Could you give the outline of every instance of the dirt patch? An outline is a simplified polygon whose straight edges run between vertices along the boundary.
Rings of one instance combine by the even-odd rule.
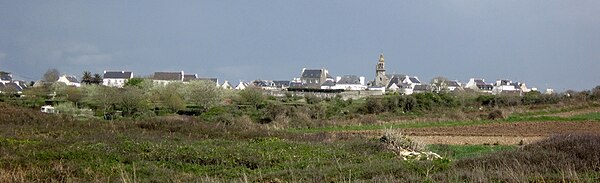
[[[426,144],[440,144],[463,145],[481,145],[485,144],[494,145],[500,144],[501,145],[507,145],[528,144],[539,141],[546,137],[530,137],[508,136],[410,136],[410,138]]]
[[[600,122],[517,122],[515,123],[494,123],[481,125],[448,127],[416,128],[412,129],[397,129],[402,133],[427,144],[497,144],[510,145],[519,144],[522,140],[524,145],[541,140],[551,135],[564,134],[600,134]],[[370,130],[366,131],[356,131],[334,132],[335,136],[348,136],[348,135],[373,138],[379,137],[383,134],[383,130]]]
[[[402,129],[402,132],[408,135],[419,136],[497,136],[520,137],[524,137],[547,136],[555,134],[584,133],[600,133],[600,122],[519,122],[517,123],[497,123],[481,125],[467,126],[445,127],[422,128],[410,129]]]

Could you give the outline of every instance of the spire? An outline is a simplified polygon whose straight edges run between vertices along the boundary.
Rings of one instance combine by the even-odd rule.
[[[383,53],[381,53],[379,58],[379,62],[384,62],[384,57]]]

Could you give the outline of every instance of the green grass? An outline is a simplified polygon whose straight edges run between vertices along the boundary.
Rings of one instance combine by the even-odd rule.
[[[516,148],[516,146],[510,145],[451,145],[435,144],[431,144],[433,145],[428,145],[427,149],[431,151],[439,154],[444,157],[455,160],[467,158],[477,157],[483,155],[497,152],[501,151],[505,151],[512,150]]]
[[[571,117],[572,119],[587,120],[591,120],[600,121],[600,112],[594,112],[585,114],[577,115]]]

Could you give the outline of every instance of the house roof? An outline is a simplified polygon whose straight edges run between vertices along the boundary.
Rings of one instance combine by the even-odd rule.
[[[131,79],[133,76],[132,72],[128,71],[105,71],[103,77],[103,78],[108,79]]]
[[[460,84],[456,81],[448,81],[448,82],[447,86],[458,87],[460,87]]]
[[[219,82],[218,81],[218,79],[216,78],[196,78],[196,80],[207,81],[211,81],[215,83]]]
[[[277,87],[286,87],[290,86],[290,81],[273,81],[274,85]]]
[[[413,83],[421,83],[421,82],[418,78],[414,77],[409,77],[409,80]]]
[[[322,73],[322,69],[305,69],[302,74],[302,77],[316,78],[320,78]]]
[[[65,76],[68,81],[74,83],[79,83],[79,82],[76,78],[75,76]]]
[[[418,91],[427,91],[431,88],[430,87],[429,85],[415,85],[413,89],[413,90]]]
[[[335,83],[329,80],[328,80],[324,82],[321,86],[335,86]]]
[[[9,89],[7,88],[12,88],[16,90],[17,91],[22,91],[23,89],[22,87],[15,83],[5,83],[7,84],[0,83],[0,90]]]
[[[182,81],[183,77],[183,75],[182,77],[183,72],[155,72],[155,73],[153,77],[154,80],[167,80],[178,81]]]
[[[360,79],[358,76],[354,75],[344,75],[344,77],[343,75],[339,81],[337,81],[337,84],[361,84]]]
[[[189,82],[187,81],[195,80],[197,79],[197,75],[193,74],[194,75],[190,74],[187,74],[183,76],[183,81]]]
[[[473,81],[477,84],[475,85],[486,85],[486,83],[481,79],[476,79]]]
[[[9,74],[3,73],[1,74],[0,75],[0,80],[7,81],[11,81],[12,79],[12,78]]]
[[[386,74],[386,77],[390,79],[395,78],[393,77],[401,78],[402,81],[406,76],[405,74]]]
[[[271,81],[261,80],[255,80],[253,82],[252,80],[252,84],[255,86],[260,87],[271,87],[276,85]]]

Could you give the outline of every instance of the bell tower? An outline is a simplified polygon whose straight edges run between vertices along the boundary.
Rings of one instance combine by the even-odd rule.
[[[385,73],[385,65],[384,56],[382,52],[379,57],[379,60],[376,66],[376,73],[375,82],[375,86],[382,87],[386,87],[389,81]]]

